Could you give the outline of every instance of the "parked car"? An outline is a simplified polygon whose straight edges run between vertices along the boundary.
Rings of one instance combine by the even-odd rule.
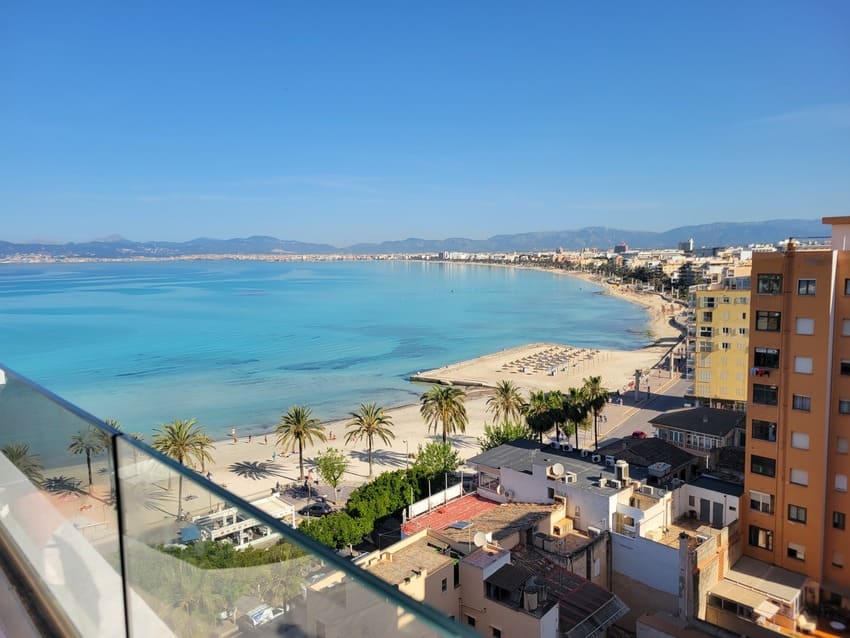
[[[246,632],[250,631],[267,624],[284,615],[288,611],[289,605],[285,608],[279,607],[273,607],[265,603],[251,609],[237,619],[237,625],[241,631]]]
[[[632,438],[643,439],[647,437],[647,433],[643,431],[640,430],[636,430],[632,432]]]
[[[302,516],[308,516],[319,517],[327,515],[333,512],[333,508],[326,502],[319,502],[317,503],[313,503],[302,508],[297,512]]]

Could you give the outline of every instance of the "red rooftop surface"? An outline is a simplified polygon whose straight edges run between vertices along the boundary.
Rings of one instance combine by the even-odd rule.
[[[498,503],[481,498],[477,493],[459,498],[433,509],[429,512],[409,520],[402,528],[405,535],[411,535],[423,529],[443,530],[453,523],[460,521],[467,521],[485,512],[499,507]]]

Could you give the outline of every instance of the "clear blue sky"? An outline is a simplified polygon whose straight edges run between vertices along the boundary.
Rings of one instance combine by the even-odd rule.
[[[411,237],[437,238],[579,228],[590,225],[657,230],[693,223],[850,215],[850,1],[565,2],[151,2],[44,2],[6,0],[0,18],[0,240],[86,240],[115,233],[137,240],[266,235],[338,245]]]

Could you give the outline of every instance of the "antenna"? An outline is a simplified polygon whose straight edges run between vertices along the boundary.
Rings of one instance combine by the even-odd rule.
[[[474,535],[473,542],[476,547],[481,547],[487,542],[486,534],[482,532],[478,532]]]
[[[559,463],[554,463],[551,468],[551,471],[554,476],[559,477],[563,475],[565,470],[563,464]]]

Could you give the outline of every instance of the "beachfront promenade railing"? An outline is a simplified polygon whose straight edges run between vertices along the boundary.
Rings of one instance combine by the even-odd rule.
[[[199,473],[155,452],[148,445],[116,430],[7,369],[0,367],[0,546],[0,566],[8,575],[39,633],[43,635],[120,636],[233,636],[245,631],[277,636],[467,636],[470,630],[405,595],[283,523],[209,481]],[[260,565],[234,559],[225,545],[266,536],[275,544],[276,562]],[[225,524],[233,525],[233,539],[211,531]]]

